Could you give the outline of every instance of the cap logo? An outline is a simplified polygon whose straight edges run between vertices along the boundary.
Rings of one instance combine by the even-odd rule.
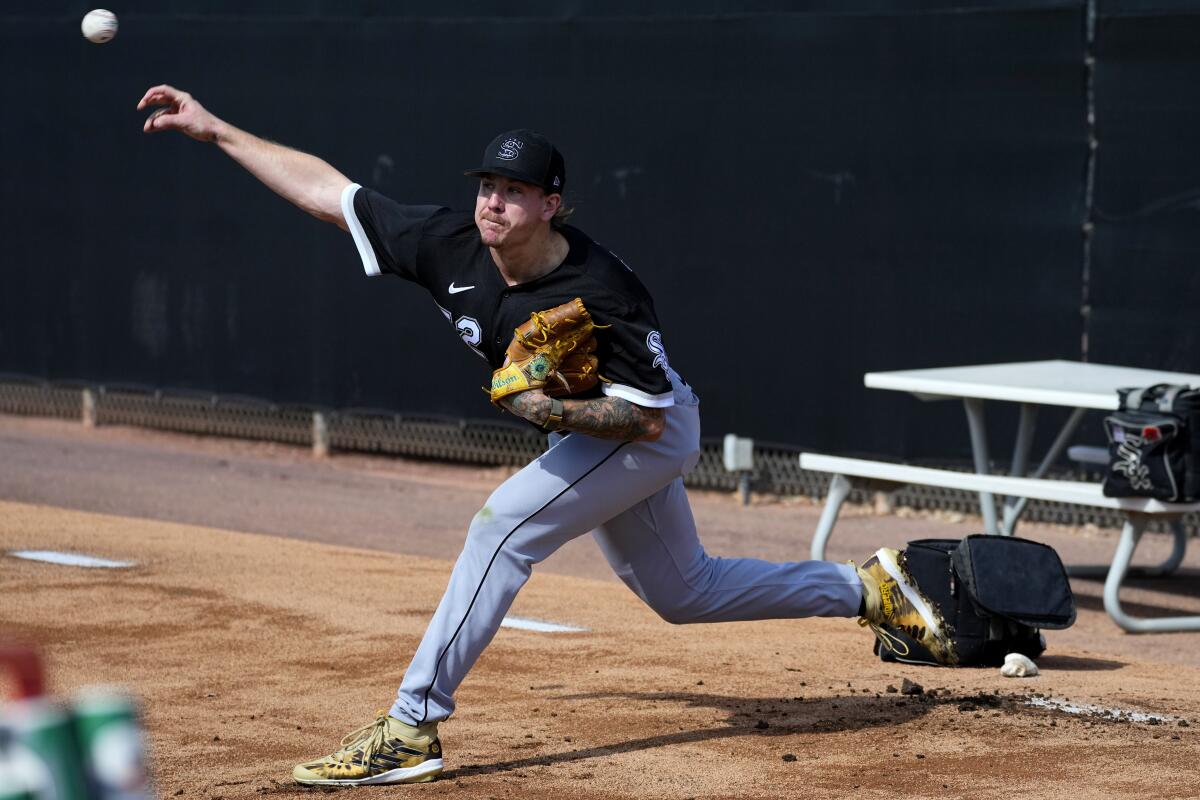
[[[508,161],[515,160],[520,154],[520,150],[524,147],[524,143],[520,140],[515,138],[509,138],[502,143],[497,153],[497,158]]]
[[[559,177],[557,175],[553,180],[552,184],[554,187],[558,187],[561,185],[561,181]]]

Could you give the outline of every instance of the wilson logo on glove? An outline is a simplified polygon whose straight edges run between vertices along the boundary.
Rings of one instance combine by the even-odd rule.
[[[596,328],[580,297],[553,308],[531,314],[530,320],[518,327],[507,349],[504,365],[493,373],[490,396],[493,403],[506,396],[531,389],[542,388],[549,396],[566,396],[593,388],[599,380],[597,358],[593,355],[596,345],[593,333]]]

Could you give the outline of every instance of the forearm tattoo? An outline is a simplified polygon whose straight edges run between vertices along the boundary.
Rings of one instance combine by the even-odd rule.
[[[565,400],[562,430],[583,433],[600,438],[631,441],[647,438],[656,438],[662,427],[664,413],[662,409],[644,408],[618,397],[603,397],[587,400]],[[500,402],[512,413],[538,425],[544,425],[550,413],[550,398],[539,392],[530,391],[511,395]]]
[[[522,392],[508,397],[503,401],[511,412],[525,419],[540,425],[548,418],[550,399],[539,392]]]
[[[643,408],[618,397],[605,397],[596,399],[567,402],[564,417],[564,428],[601,438],[633,441],[656,433],[660,430],[663,413],[662,409]]]

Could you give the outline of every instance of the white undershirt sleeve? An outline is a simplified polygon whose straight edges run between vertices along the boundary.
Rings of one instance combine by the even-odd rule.
[[[342,212],[361,259],[365,273],[369,276],[376,276],[381,274],[376,253],[354,209],[354,197],[357,191],[362,188],[359,184],[353,183],[345,187],[341,195],[341,204]]]
[[[631,386],[613,383],[604,383],[601,390],[605,395],[620,397],[636,405],[653,408],[664,408],[674,405],[674,393],[672,389],[664,393],[655,395],[644,392]]]

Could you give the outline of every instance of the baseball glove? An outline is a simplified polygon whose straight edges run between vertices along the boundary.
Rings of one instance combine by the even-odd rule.
[[[506,396],[531,389],[541,388],[550,396],[570,395],[592,388],[600,378],[597,373],[598,361],[594,354],[596,343],[592,333],[596,328],[580,297],[556,307],[531,314],[531,318],[516,329],[506,352],[506,357],[502,367],[493,373],[490,396],[493,403]]]

